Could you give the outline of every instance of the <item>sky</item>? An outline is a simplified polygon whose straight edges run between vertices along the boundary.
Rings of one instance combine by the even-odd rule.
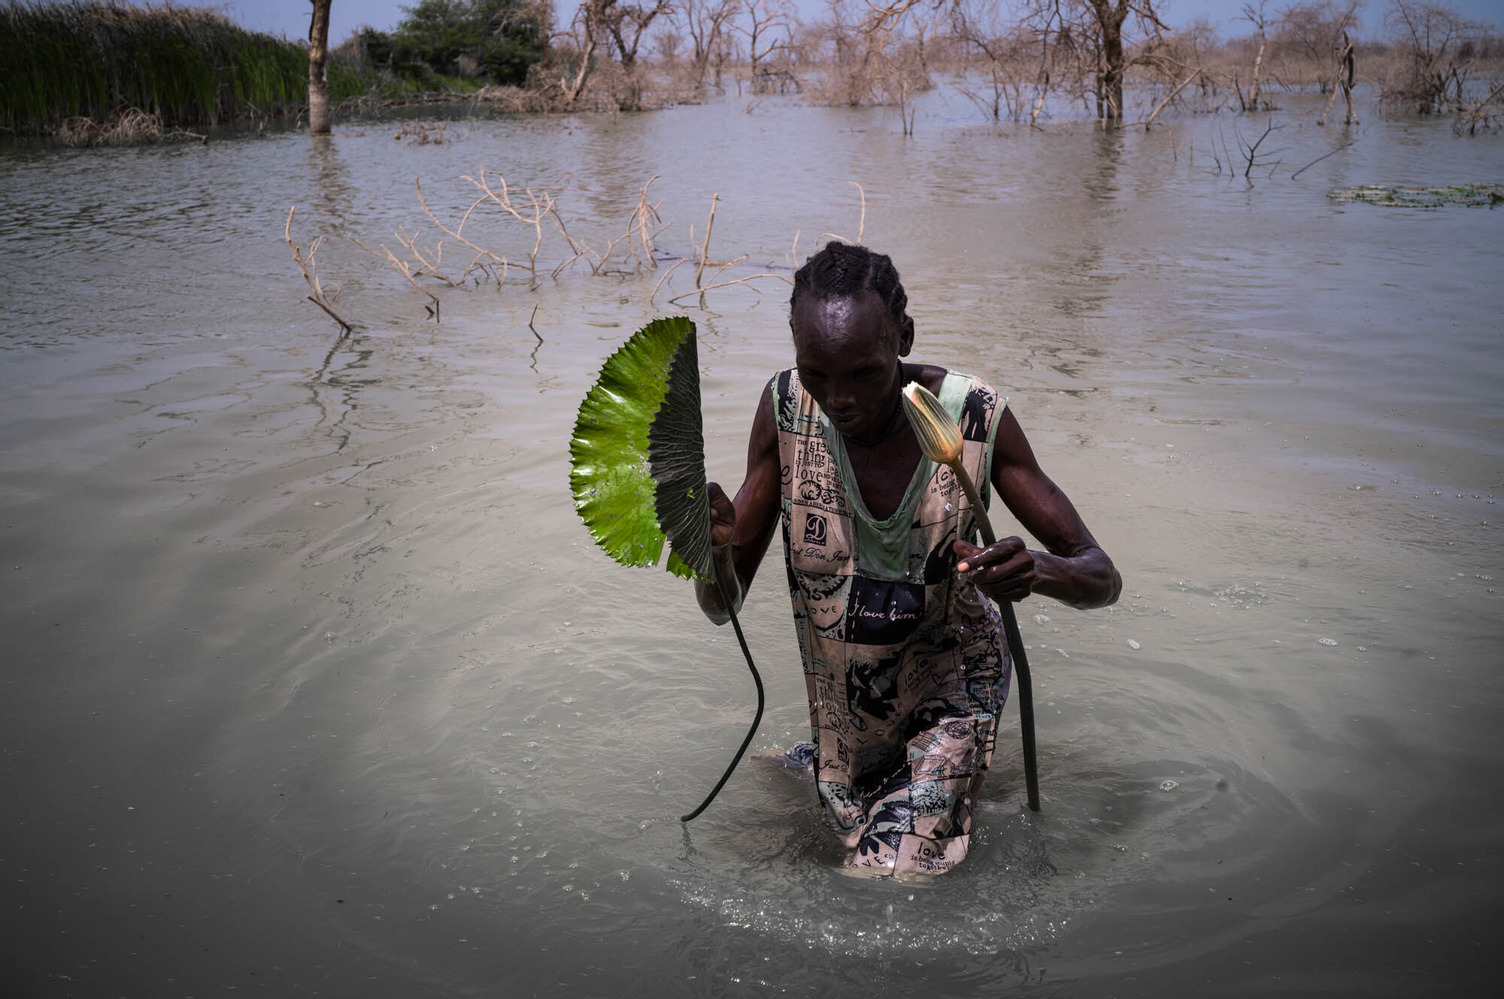
[[[220,8],[245,27],[295,39],[307,37],[310,6],[309,0],[230,0],[218,3],[190,0],[186,5]],[[403,8],[415,5],[418,0],[332,0],[330,42],[337,45],[361,27],[368,26],[389,32],[404,16]],[[1247,33],[1248,25],[1237,19],[1244,0],[1159,0],[1160,15],[1174,28],[1204,17],[1227,38]],[[1464,17],[1497,25],[1504,19],[1504,0],[1452,0],[1450,6]],[[1385,0],[1368,0],[1363,20],[1365,37],[1378,36]],[[795,0],[796,6],[805,17],[817,16],[825,10],[823,0]],[[565,9],[572,10],[577,0],[555,0],[562,21]],[[1285,6],[1289,0],[1270,0],[1270,10]]]

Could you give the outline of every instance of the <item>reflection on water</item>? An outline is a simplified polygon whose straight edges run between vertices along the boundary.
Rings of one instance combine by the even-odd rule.
[[[338,140],[331,137],[310,136],[307,146],[307,165],[306,174],[310,180],[310,188],[315,198],[313,207],[319,212],[320,232],[332,236],[349,234],[349,221],[355,217],[355,205],[360,199],[358,189],[351,184],[349,171],[342,161]]]
[[[343,424],[356,408],[358,391],[362,384],[361,372],[369,369],[375,347],[366,345],[366,337],[358,330],[347,334],[337,337],[309,382],[310,399],[320,413],[313,429],[322,429],[336,439],[337,450],[343,450],[350,441],[350,432]]]
[[[0,162],[6,316],[0,334],[5,774],[15,807],[0,842],[15,878],[10,976],[28,994],[201,992],[230,986],[362,994],[986,994],[1017,983],[1061,995],[1467,988],[1479,973],[1499,872],[1498,601],[1500,242],[1488,211],[1332,205],[1324,193],[1339,184],[1492,180],[1500,139],[1453,140],[1444,123],[1374,122],[1347,151],[1290,174],[1340,144],[1299,107],[1283,114],[1289,167],[1249,187],[1208,168],[1216,121],[1176,121],[1173,132],[998,131],[969,124],[963,99],[938,92],[931,133],[907,141],[884,112],[778,105],[685,108],[652,115],[458,123],[439,147],[393,142],[389,125],[360,121],[329,142],[292,134],[171,149],[6,152]],[[1116,608],[1082,614],[1044,601],[1021,613],[1034,664],[1045,809],[1023,807],[1019,755],[1003,735],[968,864],[935,884],[854,882],[836,869],[809,787],[790,774],[748,762],[695,824],[675,821],[714,782],[750,716],[752,692],[732,639],[703,621],[681,581],[617,566],[594,550],[567,497],[567,429],[602,360],[670,297],[647,300],[663,271],[596,277],[580,265],[540,284],[444,290],[441,324],[401,276],[361,248],[428,225],[415,201],[415,175],[440,219],[464,216],[479,168],[554,191],[575,235],[599,243],[619,236],[643,184],[656,173],[665,255],[691,258],[718,193],[712,255],[748,256],[738,276],[813,250],[818,232],[856,232],[864,187],[867,239],[898,257],[919,332],[915,356],[981,373],[1002,387],[1044,461],[1121,566],[1128,587]],[[737,482],[756,393],[788,358],[785,283],[767,280],[713,292],[699,309],[710,475]],[[744,625],[769,687],[757,751],[807,736],[805,696],[775,562],[754,587]],[[291,204],[337,304],[362,326],[346,338],[308,301],[281,234]],[[466,235],[525,257],[532,230],[478,215]]]

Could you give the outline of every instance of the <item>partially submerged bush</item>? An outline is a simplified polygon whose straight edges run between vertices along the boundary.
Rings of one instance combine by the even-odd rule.
[[[425,65],[418,65],[400,74],[370,58],[367,47],[372,38],[380,33],[365,29],[331,51],[327,69],[331,100],[343,108],[376,106],[384,103],[413,101],[429,95],[456,94],[472,94],[484,87],[480,81],[454,76],[442,76]]]
[[[1480,88],[1485,94],[1497,87],[1497,78],[1485,84],[1478,80],[1479,70],[1491,67],[1497,71],[1502,48],[1498,36],[1482,25],[1463,18],[1447,7],[1407,0],[1393,0],[1385,18],[1386,28],[1393,42],[1382,84],[1381,100],[1395,110],[1422,114],[1447,113],[1465,114],[1482,94],[1469,93]]]
[[[504,85],[522,85],[530,67],[544,56],[546,18],[552,13],[545,5],[527,3],[523,0],[420,0],[391,34],[366,28],[356,36],[363,57],[374,67],[405,79],[429,79],[437,77],[467,77]]]
[[[142,111],[136,108],[129,108],[105,121],[79,116],[66,119],[53,135],[65,144],[79,146],[135,144],[158,141],[163,137],[164,130],[160,113]]]

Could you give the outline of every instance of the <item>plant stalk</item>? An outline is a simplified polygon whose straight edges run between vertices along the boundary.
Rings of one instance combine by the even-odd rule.
[[[1006,641],[1011,654],[1017,682],[1028,806],[1033,811],[1040,811],[1039,785],[1032,692],[1027,658],[1012,602],[1004,601],[999,604],[1003,621]],[[986,510],[969,475],[959,460],[949,465],[959,482],[976,519],[984,544],[989,546],[997,541]]]
[[[719,575],[712,565],[712,573],[723,602],[729,614],[737,639],[745,658],[757,691],[758,702],[754,719],[736,754],[717,783],[698,807],[681,817],[680,821],[686,823],[698,817],[711,803],[726,783],[743,756],[758,728],[763,714],[765,698],[763,685],[750,653],[732,601]]]

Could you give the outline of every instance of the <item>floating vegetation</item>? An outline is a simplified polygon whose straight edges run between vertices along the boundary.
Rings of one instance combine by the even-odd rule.
[[[1332,202],[1346,204],[1359,201],[1378,205],[1408,207],[1441,207],[1447,205],[1461,205],[1473,207],[1493,207],[1504,201],[1504,184],[1480,183],[1433,187],[1425,187],[1379,184],[1370,184],[1335,188],[1327,195]]]
[[[393,137],[397,141],[407,140],[414,145],[442,144],[453,141],[460,136],[458,132],[452,135],[448,132],[448,122],[409,121],[402,124]]]

